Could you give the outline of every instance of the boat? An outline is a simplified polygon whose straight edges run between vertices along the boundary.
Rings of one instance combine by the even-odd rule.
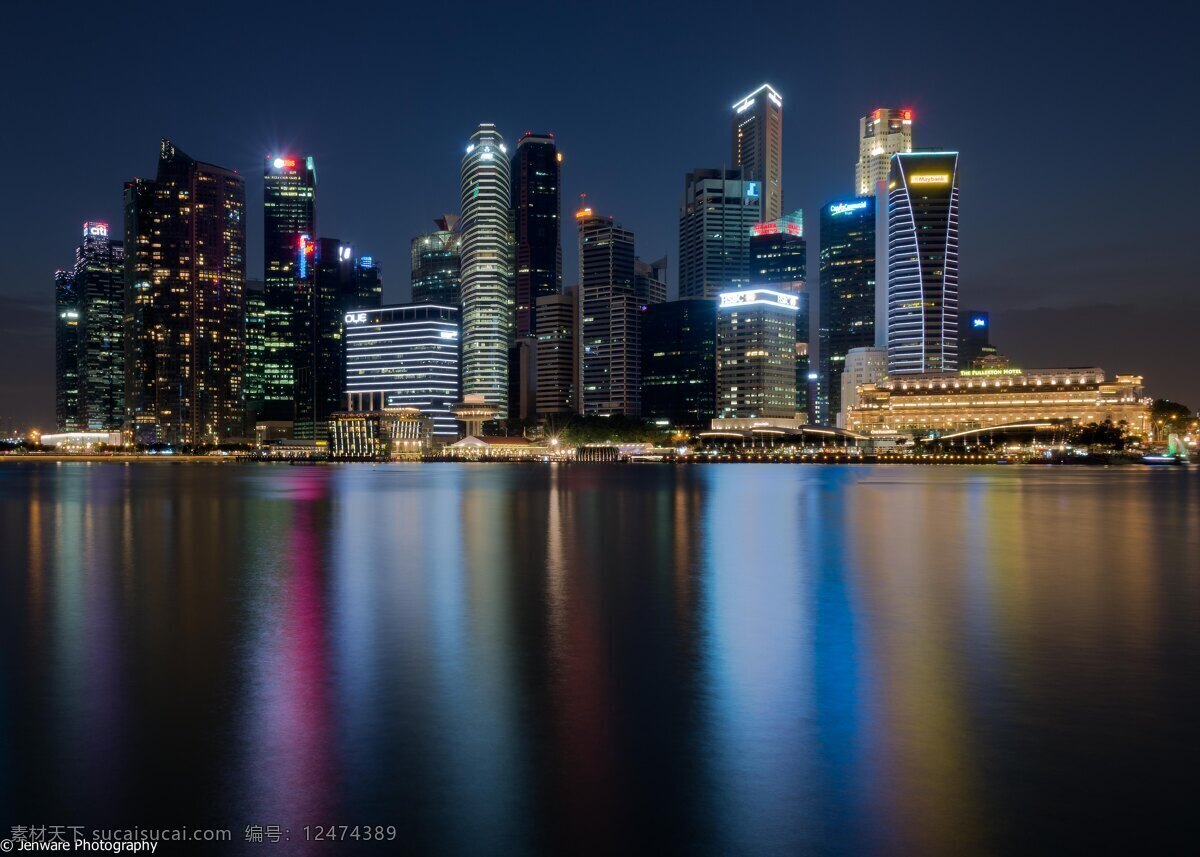
[[[1187,463],[1186,459],[1182,455],[1166,453],[1167,454],[1146,454],[1141,457],[1141,462],[1146,465],[1153,466],[1181,466]]]

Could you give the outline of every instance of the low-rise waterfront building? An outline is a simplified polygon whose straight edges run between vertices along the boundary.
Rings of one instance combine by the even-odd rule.
[[[329,425],[329,446],[331,459],[336,460],[376,461],[419,457],[433,448],[434,419],[415,407],[400,407],[365,411],[345,411],[332,414]]]

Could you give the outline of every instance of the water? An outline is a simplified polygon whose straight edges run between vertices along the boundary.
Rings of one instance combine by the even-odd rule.
[[[263,465],[22,463],[0,462],[0,838],[12,824],[98,827],[231,827],[234,845],[162,849],[159,853],[393,853],[500,854],[631,853],[877,855],[1074,853],[1183,836],[1195,799],[1200,593],[1200,470],[1146,469],[793,466],[431,465],[297,467]],[[395,825],[392,845],[304,842],[304,825]],[[290,830],[287,846],[239,843],[252,823]]]

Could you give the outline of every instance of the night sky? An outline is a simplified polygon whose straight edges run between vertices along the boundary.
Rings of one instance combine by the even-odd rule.
[[[0,425],[51,427],[53,419],[53,272],[70,264],[83,220],[107,220],[120,234],[122,183],[131,177],[154,177],[159,138],[167,136],[192,157],[239,170],[247,177],[249,277],[262,277],[262,158],[283,149],[316,157],[319,235],[343,239],[381,263],[389,303],[409,297],[409,240],[444,212],[458,212],[458,168],[468,136],[479,121],[495,122],[510,143],[527,130],[553,132],[563,153],[564,281],[576,281],[575,236],[569,216],[585,191],[592,206],[634,230],[643,260],[669,255],[673,295],[677,270],[677,206],[686,170],[728,163],[730,104],[766,80],[784,97],[784,208],[803,207],[814,281],[819,207],[830,198],[852,194],[859,116],[879,105],[914,109],[914,145],[961,150],[960,306],[992,310],[993,341],[1020,366],[1102,366],[1106,371],[1144,373],[1151,394],[1199,406],[1195,183],[1200,164],[1200,115],[1191,89],[1200,78],[1191,39],[1200,24],[1195,8],[1171,15],[1164,4],[1105,7],[1099,4],[966,4],[774,3],[539,4],[535,3],[308,4],[23,4],[5,12],[1,75],[0,316]]]

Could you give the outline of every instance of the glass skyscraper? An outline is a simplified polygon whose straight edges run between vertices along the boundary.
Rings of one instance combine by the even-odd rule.
[[[807,245],[803,229],[803,211],[798,210],[777,219],[756,224],[751,227],[749,241],[750,277],[754,286],[768,285],[781,291],[797,294],[798,308],[795,314],[796,326],[796,410],[803,413],[809,410],[809,386],[810,301],[806,283],[807,261]]]
[[[676,427],[707,429],[715,415],[716,375],[716,300],[701,298],[686,298],[647,306],[641,316],[642,361],[641,385],[642,417]]]
[[[699,169],[687,174],[679,211],[679,297],[715,297],[722,292],[750,285],[749,240],[751,227],[760,220],[762,182],[744,179],[741,168],[724,169]]]
[[[418,303],[439,303],[458,305],[460,301],[461,247],[462,236],[458,228],[459,217],[447,213],[443,218],[436,220],[437,230],[414,237],[411,242],[411,279],[412,301]]]
[[[734,166],[742,168],[745,179],[761,182],[762,192],[758,200],[760,208],[757,220],[770,221],[778,219],[783,213],[782,182],[782,97],[768,84],[764,83],[732,106],[732,161]]]
[[[575,214],[579,237],[579,265],[582,401],[581,412],[588,415],[609,416],[618,415],[635,417],[640,415],[640,307],[635,294],[635,267],[634,234],[615,223],[611,217],[599,216],[586,207]]]
[[[560,184],[560,157],[552,134],[537,135],[527,132],[518,142],[512,161],[512,206],[515,229],[515,246],[514,265],[517,339],[534,336],[536,329],[536,302],[541,297],[558,294],[562,292],[562,266]]]

